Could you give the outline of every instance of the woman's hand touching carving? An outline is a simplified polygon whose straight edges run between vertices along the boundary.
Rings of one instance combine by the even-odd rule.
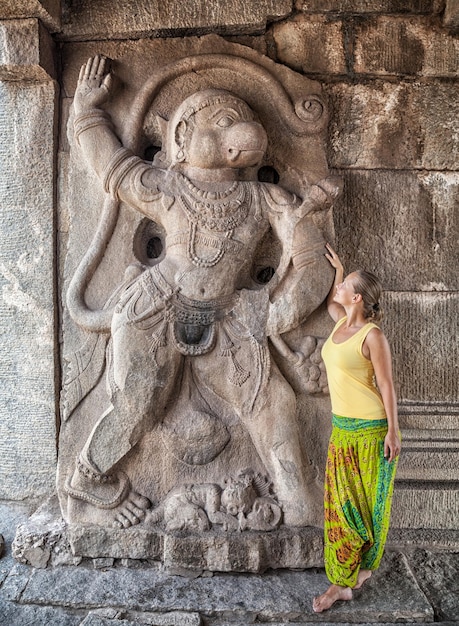
[[[77,87],[75,92],[74,105],[77,114],[96,108],[105,103],[109,98],[113,82],[113,78],[111,74],[106,72],[107,59],[99,54],[94,57],[91,57],[81,68]]]

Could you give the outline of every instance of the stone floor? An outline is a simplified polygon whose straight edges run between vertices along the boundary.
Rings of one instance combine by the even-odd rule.
[[[362,590],[355,592],[353,601],[337,603],[328,613],[314,614],[311,609],[312,598],[326,588],[327,581],[323,570],[288,571],[284,570],[271,571],[262,575],[248,574],[212,574],[195,577],[173,575],[149,564],[134,561],[88,560],[77,566],[64,565],[37,569],[17,563],[11,555],[11,544],[17,525],[25,521],[34,510],[33,503],[0,502],[0,531],[5,539],[5,552],[0,561],[0,625],[5,626],[130,626],[136,624],[147,624],[151,626],[245,626],[250,624],[276,626],[323,624],[412,624],[440,622],[445,626],[459,623],[459,552],[431,538],[426,543],[437,547],[423,547],[413,539],[402,546],[393,539],[380,568]]]

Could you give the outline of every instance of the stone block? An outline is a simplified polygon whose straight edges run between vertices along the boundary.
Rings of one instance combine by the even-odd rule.
[[[10,603],[3,603],[0,606],[0,620],[3,625],[13,626],[23,624],[30,624],[52,626],[81,626],[81,615],[76,615],[59,608],[53,607],[26,606]]]
[[[411,75],[441,77],[456,77],[459,69],[459,41],[445,30],[422,18],[390,17],[382,16],[359,22],[355,26],[354,71],[358,74],[389,75]]]
[[[383,307],[387,311],[383,327],[391,345],[394,357],[394,375],[399,401],[433,403],[444,403],[457,416],[458,397],[457,388],[459,361],[459,346],[457,340],[459,336],[459,296],[457,292],[451,293],[430,292],[430,293],[387,292],[384,296]]]
[[[427,404],[403,403],[399,406],[399,419],[402,432],[403,448],[403,453],[400,458],[397,474],[398,480],[416,480],[422,482],[434,481],[459,482],[459,461],[458,457],[459,439],[459,406],[440,402]]]
[[[291,2],[286,0],[258,0],[254,2],[245,2],[241,0],[229,3],[224,0],[209,2],[198,0],[178,4],[170,0],[159,3],[147,3],[137,0],[134,4],[129,0],[124,0],[115,4],[109,0],[100,0],[95,8],[92,0],[84,0],[73,5],[67,21],[63,24],[62,31],[59,37],[65,40],[95,40],[115,38],[120,39],[167,35],[180,36],[182,32],[233,34],[257,33],[264,30],[268,20],[281,19],[291,13]]]
[[[46,81],[55,77],[55,71],[52,39],[39,20],[35,19],[24,19],[22,20],[6,20],[0,21],[0,80],[7,81],[11,80],[20,81],[30,80],[39,81]]]
[[[458,249],[455,235],[459,228],[459,177],[456,173],[393,171],[347,171],[344,175],[344,192],[336,204],[335,216],[336,244],[349,271],[357,267],[365,267],[379,276],[386,290],[397,291],[456,291],[459,287],[457,268],[459,263]]]
[[[393,499],[391,519],[392,528],[459,530],[459,490],[455,484],[448,485],[444,483],[430,483],[428,487],[424,485],[417,485],[409,481],[396,482]]]
[[[61,0],[2,0],[0,7],[0,19],[8,19],[37,18],[42,22],[51,33],[59,31],[61,24]]]
[[[304,454],[300,443],[297,439],[297,425],[291,436],[286,434],[276,437],[275,445],[282,438],[282,463],[289,475],[284,498],[277,493],[285,487],[270,487],[271,477],[264,479],[264,466],[277,448],[271,446],[268,455],[258,452],[250,437],[263,430],[255,428],[253,420],[249,428],[245,427],[246,412],[259,409],[255,394],[259,394],[261,407],[263,402],[263,427],[267,433],[274,432],[277,426],[264,426],[270,423],[272,413],[274,422],[279,419],[279,427],[284,434],[297,417],[292,388],[286,385],[277,373],[266,378],[266,386],[278,380],[285,390],[276,392],[276,401],[282,405],[279,411],[273,409],[274,400],[269,402],[264,387],[265,357],[259,359],[257,347],[253,344],[253,357],[238,347],[237,359],[231,358],[232,350],[225,348],[215,350],[212,341],[220,341],[217,328],[209,315],[201,316],[201,298],[206,297],[203,307],[221,306],[208,300],[211,288],[214,295],[231,291],[232,272],[239,272],[239,262],[243,260],[241,282],[251,273],[252,252],[259,241],[263,262],[281,248],[276,244],[268,244],[263,237],[269,234],[270,220],[279,239],[290,238],[297,226],[283,228],[283,219],[263,217],[259,229],[258,220],[248,235],[247,253],[243,233],[250,220],[238,222],[238,217],[229,213],[234,206],[225,201],[215,212],[226,220],[224,213],[228,211],[228,221],[221,225],[213,220],[209,222],[209,229],[224,228],[226,223],[242,227],[238,242],[242,247],[237,253],[237,262],[233,263],[229,256],[217,256],[203,260],[193,255],[191,272],[186,268],[187,281],[194,292],[179,287],[183,295],[193,303],[183,319],[181,314],[176,326],[173,317],[164,320],[164,328],[168,337],[166,342],[159,341],[157,348],[153,347],[155,329],[148,330],[148,338],[137,346],[131,340],[129,348],[123,348],[121,362],[118,355],[118,339],[113,343],[116,369],[122,361],[127,363],[131,352],[136,354],[128,368],[141,368],[142,374],[129,375],[128,387],[136,381],[145,387],[137,392],[130,392],[131,399],[141,403],[153,393],[168,396],[168,401],[155,400],[150,407],[128,409],[130,422],[133,426],[140,415],[146,418],[128,445],[133,448],[137,444],[131,455],[123,453],[125,466],[119,465],[120,477],[128,475],[133,492],[140,493],[154,503],[153,520],[143,519],[139,525],[147,529],[149,524],[161,523],[167,531],[186,530],[198,531],[198,525],[235,526],[241,529],[270,531],[278,528],[282,511],[285,526],[320,525],[322,521],[322,487],[319,481],[304,481],[305,491],[314,489],[314,493],[295,497],[293,492],[304,482],[301,476],[296,484],[290,477],[300,468],[302,474],[312,474],[312,463],[304,464]],[[119,134],[126,146],[130,146],[141,156],[146,149],[162,146],[162,154],[174,160],[178,154],[169,142],[176,133],[165,128],[169,119],[169,129],[174,127],[184,108],[186,115],[202,112],[200,125],[213,125],[213,119],[208,118],[210,107],[217,106],[219,115],[228,96],[213,92],[209,95],[208,89],[224,89],[246,100],[240,106],[232,96],[230,115],[222,122],[235,132],[239,126],[231,117],[235,104],[246,110],[247,120],[252,117],[251,106],[257,120],[241,129],[237,150],[225,150],[223,160],[212,160],[216,154],[212,148],[208,152],[210,168],[206,166],[204,185],[213,187],[212,177],[221,175],[221,164],[226,163],[227,155],[236,152],[236,159],[254,150],[243,148],[245,139],[256,132],[262,140],[257,142],[255,161],[251,156],[250,172],[242,173],[247,167],[233,166],[234,160],[224,168],[224,177],[234,169],[237,178],[228,188],[230,194],[253,188],[255,194],[269,189],[276,195],[290,189],[302,198],[317,193],[317,200],[326,204],[317,219],[325,223],[329,217],[327,189],[335,190],[333,179],[324,182],[325,189],[315,189],[313,184],[328,175],[323,144],[326,121],[326,106],[320,100],[320,85],[244,46],[228,42],[214,35],[207,37],[176,40],[127,42],[104,42],[98,51],[114,60],[111,66],[115,75],[113,99],[107,107]],[[102,372],[106,355],[105,346],[95,332],[91,337],[96,339],[97,347],[78,341],[87,338],[82,331],[86,324],[75,323],[81,328],[73,329],[64,314],[63,331],[66,357],[68,361],[63,419],[60,436],[59,487],[63,515],[67,521],[77,524],[88,523],[111,527],[111,521],[120,522],[120,515],[124,516],[124,500],[129,488],[126,478],[120,478],[121,483],[116,483],[116,499],[109,502],[93,494],[87,494],[88,486],[80,485],[80,476],[92,486],[94,475],[86,474],[81,463],[76,470],[75,460],[85,444],[83,440],[89,440],[95,423],[110,401],[106,395],[104,378]],[[180,208],[182,200],[192,193],[199,193],[199,207],[202,197],[209,197],[206,190],[203,195],[191,181],[189,190],[171,189],[173,210],[165,212],[162,204],[159,208],[160,212],[156,217],[156,209],[136,215],[125,206],[120,207],[120,218],[111,241],[107,245],[107,253],[96,272],[87,292],[87,303],[93,311],[103,306],[112,288],[117,286],[125,270],[137,272],[140,268],[138,264],[134,267],[133,258],[142,257],[142,263],[155,264],[145,248],[151,238],[142,215],[157,220],[165,231],[177,232],[179,236],[178,245],[182,246],[183,235],[194,237],[194,231],[186,209]],[[219,542],[206,534],[207,528],[203,528],[203,537],[179,542],[168,537],[163,559],[168,567],[181,567],[180,559],[185,560],[183,567],[227,570],[234,565],[235,570],[261,571],[273,566],[271,554],[265,558],[266,549],[262,537],[243,538],[233,547],[234,537],[223,538],[221,551],[214,544]],[[65,270],[64,283],[73,275],[77,261],[85,251],[96,228],[101,206],[104,202],[102,195],[103,187],[92,172],[88,176],[83,170],[93,159],[84,162],[84,155],[72,137],[71,160],[63,175],[69,175],[67,200],[69,212],[69,248]],[[306,267],[310,277],[298,276],[291,282],[279,280],[289,290],[296,290],[295,285],[299,284],[298,295],[308,306],[318,307],[328,292],[333,271],[321,252],[322,239],[315,229],[315,214],[308,223],[302,222],[308,233],[300,233],[292,246],[292,253],[298,254],[295,246],[308,247],[311,232],[317,238],[311,246],[311,258],[294,259],[300,270]],[[250,332],[258,343],[265,342],[265,330],[268,314],[268,291],[273,283],[266,289],[253,289],[249,286],[238,299],[238,309],[233,314],[238,318],[250,320]],[[277,292],[278,297],[270,310],[270,331],[282,323],[282,329],[296,328],[308,315],[308,311],[297,314],[296,296],[285,298]],[[240,517],[220,510],[227,495],[224,485],[231,483],[245,469],[258,480],[259,491],[251,487],[248,473],[243,486],[244,512]],[[98,44],[92,43],[66,46],[64,81],[66,96],[74,89],[80,66],[78,59],[85,52],[84,63]],[[101,458],[96,461],[91,451],[92,459],[103,473],[107,473],[109,465],[114,465],[109,458],[113,451],[116,455],[125,448],[117,435],[109,437],[117,443],[113,447],[102,439]],[[266,182],[258,180],[254,166],[269,169],[270,163],[278,175],[279,187],[265,187]],[[186,326],[186,333],[193,331],[201,332],[202,319],[206,324],[205,333],[193,340],[196,344],[187,343],[191,338],[185,337],[186,341],[179,350],[175,344],[183,322]],[[156,349],[167,355],[168,364],[162,373],[162,366],[141,367],[142,352],[148,353],[147,360],[156,359]],[[258,210],[258,194],[253,200],[241,195],[234,208],[241,207],[249,212]],[[159,153],[153,165],[146,164],[148,175],[166,171]],[[146,546],[144,555],[132,556],[127,548],[126,552],[116,558],[155,558]],[[163,271],[176,252],[170,252],[152,272]],[[309,558],[295,552],[294,559],[288,553],[284,562],[302,563]],[[322,377],[319,365],[311,362],[310,366],[316,382]],[[275,490],[283,508],[275,501],[267,501],[271,489]],[[195,266],[205,287],[199,289],[193,274]],[[309,289],[308,284],[321,286],[320,297],[316,297]],[[179,255],[189,269],[188,254],[196,254],[189,249]],[[101,493],[109,483],[103,478],[96,488]],[[167,181],[176,175],[172,166],[167,168]],[[232,360],[216,365],[213,358],[225,357]],[[68,301],[67,311],[74,313],[72,297]],[[296,519],[289,514],[293,508],[301,510]],[[253,399],[246,403],[245,396],[253,388]],[[315,500],[313,508],[303,505],[310,498]],[[205,238],[202,243],[206,247],[216,241]],[[94,556],[105,557],[113,554],[91,552]],[[323,273],[312,267],[317,261],[322,267]],[[288,119],[283,120],[276,110],[284,111]],[[77,121],[77,129],[86,121],[84,116]],[[121,523],[126,525],[131,521],[128,514]],[[122,396],[124,385],[117,380],[119,390]],[[186,386],[191,394],[186,397],[182,394]],[[295,453],[283,451],[295,445]],[[82,94],[80,89],[76,102],[77,108]],[[174,271],[174,278],[166,278],[174,283],[178,274]],[[314,339],[314,350],[308,352],[307,358],[315,352],[316,344]],[[135,200],[130,206],[137,212],[137,205]],[[323,388],[317,383],[313,389],[319,391]],[[204,358],[181,359],[192,355]],[[164,377],[156,386],[156,376]],[[138,122],[137,115],[141,115],[146,120]],[[251,514],[254,507],[253,515],[248,520],[242,517]],[[220,203],[220,191],[214,199]],[[217,134],[212,131],[208,136],[216,138]],[[74,126],[69,123],[69,137]],[[282,475],[276,470],[276,481]],[[111,364],[105,371],[110,376]],[[166,416],[160,418],[161,411],[166,411]],[[148,95],[149,102],[140,103]],[[144,509],[148,507],[142,499],[141,504]],[[198,551],[203,550],[202,563]],[[251,349],[251,343],[247,342],[247,350]],[[115,539],[115,547],[122,542]],[[158,127],[158,116],[163,121]],[[109,317],[114,312],[107,308]],[[127,466],[134,463],[136,470]],[[196,200],[190,196],[193,207]],[[231,511],[240,511],[230,505]],[[275,563],[281,559],[275,554]],[[238,341],[239,328],[234,340]],[[190,325],[187,320],[198,321]],[[263,213],[265,205],[259,205]],[[281,267],[278,276],[285,271]],[[103,146],[96,140],[94,145]],[[243,174],[244,180],[237,180]],[[205,506],[211,518],[207,517]],[[118,504],[111,506],[119,498]],[[311,100],[306,99],[310,92]]]
[[[171,533],[167,534],[160,531],[148,531],[139,527],[124,530],[106,529],[93,526],[70,524],[68,531],[69,541],[74,555],[82,557],[149,559],[162,562],[169,571],[181,570],[185,572],[220,571],[263,572],[268,569],[287,568],[300,569],[320,566],[322,559],[322,530],[313,528],[291,529],[284,528],[268,533],[237,533],[209,532],[200,535],[196,534]]]
[[[445,10],[443,16],[443,25],[455,32],[459,29],[459,0],[446,0]]]
[[[459,596],[457,588],[457,581],[459,577],[459,556],[458,552],[446,553],[435,553],[430,550],[419,549],[410,554],[410,566],[421,588],[434,608],[437,620],[443,622],[449,621],[452,625],[459,623]]]
[[[56,464],[56,405],[55,366],[54,226],[54,181],[55,85],[51,83],[22,85],[2,82],[0,86],[0,133],[2,140],[0,148],[0,237],[2,242],[0,256],[0,332],[2,347],[0,363],[0,439],[1,445],[0,498],[20,499],[48,494],[54,485]]]
[[[370,13],[430,13],[437,9],[438,3],[436,0],[338,0],[296,0],[295,5],[297,10],[308,12],[327,12],[355,14]]]
[[[191,613],[179,611],[155,613],[136,612],[130,611],[118,611],[114,609],[101,609],[99,610],[91,611],[81,624],[81,626],[134,626],[137,624],[143,624],[149,626],[201,626],[202,622],[200,615],[196,613]]]
[[[328,20],[325,16],[312,16],[298,15],[291,19],[274,25],[272,31],[277,53],[278,60],[297,70],[307,74],[318,73],[342,74],[346,73],[346,64],[343,43],[342,21]]]
[[[418,438],[415,434],[402,433],[403,445],[403,450],[397,472],[399,478],[422,481],[430,480],[441,481],[459,481],[459,439],[456,431],[454,439],[427,440]],[[432,435],[437,433],[428,433]]]
[[[257,576],[246,574],[233,575],[217,574],[210,578],[190,579],[152,571],[116,568],[106,571],[92,571],[86,568],[59,568],[35,571],[20,599],[25,604],[35,604],[82,608],[103,608],[122,607],[126,612],[126,619],[130,619],[130,611],[140,611],[142,615],[170,612],[172,606],[176,612],[196,613],[210,617],[216,623],[224,623],[229,615],[233,624],[265,623],[276,624],[318,622],[312,611],[312,598],[325,590],[328,583],[324,573],[310,570],[299,572],[276,571]],[[364,592],[356,592],[353,602],[338,603],[333,609],[333,618],[336,623],[428,622],[433,620],[433,610],[417,583],[404,556],[399,553],[387,553],[380,568],[366,585]]]
[[[70,525],[68,531],[70,544],[74,555],[95,558],[123,558],[160,560],[163,549],[163,538],[161,534],[134,527],[126,530],[109,529],[97,527]]]
[[[337,167],[373,169],[382,168],[406,169],[415,168],[431,170],[456,170],[459,153],[459,136],[456,129],[459,112],[459,86],[457,82],[408,83],[375,81],[371,84],[349,84],[339,83],[328,86],[331,109],[329,130],[330,136],[330,150],[329,161],[331,165]]]
[[[23,564],[31,565],[35,568],[46,568],[49,564],[55,565],[78,565],[81,559],[72,555],[70,551],[70,546],[67,540],[65,524],[60,516],[57,498],[55,496],[48,499],[29,519],[18,525],[12,545],[12,554],[16,560]]]

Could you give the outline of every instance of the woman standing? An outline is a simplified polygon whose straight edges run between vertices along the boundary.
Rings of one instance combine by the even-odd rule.
[[[382,318],[379,302],[382,286],[373,274],[360,270],[343,277],[343,267],[337,253],[327,244],[327,258],[336,271],[334,284],[327,299],[327,309],[336,324],[321,353],[326,366],[333,414],[333,427],[329,445],[326,470],[324,506],[325,520],[325,542],[324,555],[326,572],[331,584],[327,591],[313,600],[313,611],[320,612],[328,609],[338,600],[352,600],[352,589],[358,589],[378,566],[381,560],[388,531],[393,487],[398,457],[401,447],[397,411],[397,404],[392,375],[391,352],[386,338],[376,323]]]

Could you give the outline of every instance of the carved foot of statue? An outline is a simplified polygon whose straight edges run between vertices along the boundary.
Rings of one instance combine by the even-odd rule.
[[[150,501],[145,497],[132,490],[131,490],[126,498],[121,505],[118,506],[115,512],[115,518],[113,522],[113,526],[119,528],[126,528],[138,524],[144,520],[147,511],[151,505]]]
[[[126,528],[139,523],[144,519],[146,512],[151,506],[150,501],[145,497],[132,490],[129,479],[122,471],[111,475],[97,473],[79,460],[77,466],[71,479],[67,481],[65,488],[66,492],[74,502],[77,507],[80,503],[86,508],[91,508],[95,511],[93,516],[89,515],[88,520],[92,517],[97,524],[122,528]]]
[[[314,480],[306,485],[306,492],[304,497],[295,501],[284,501],[281,503],[283,510],[283,521],[286,526],[302,527],[307,526],[322,528],[324,515],[323,510],[323,491],[320,485]]]

